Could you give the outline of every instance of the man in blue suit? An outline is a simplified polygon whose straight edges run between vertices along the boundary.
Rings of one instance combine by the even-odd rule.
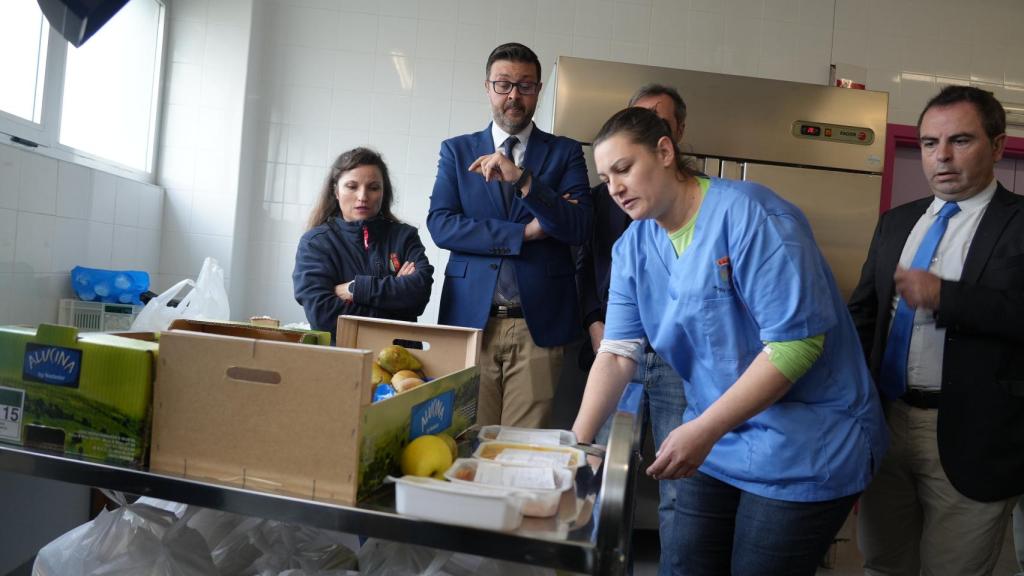
[[[531,427],[546,427],[562,363],[564,346],[580,333],[571,245],[579,245],[588,240],[593,216],[585,163],[579,142],[542,132],[531,122],[541,86],[541,66],[534,52],[520,43],[499,45],[488,57],[484,87],[491,103],[493,122],[484,130],[444,141],[426,224],[436,245],[452,252],[446,268],[439,315],[440,323],[483,329],[478,423]]]

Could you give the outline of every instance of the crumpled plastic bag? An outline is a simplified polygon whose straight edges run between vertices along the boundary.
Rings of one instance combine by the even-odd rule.
[[[555,576],[555,571],[551,569],[531,566],[426,547],[370,538],[365,542],[358,552],[359,562],[359,575],[364,576],[467,576],[478,574],[487,574],[491,576]]]
[[[159,332],[167,329],[174,320],[181,319],[212,320],[230,320],[230,307],[225,286],[223,269],[213,257],[207,257],[195,282],[186,278],[150,300],[132,323],[131,331]],[[181,300],[176,307],[169,306],[172,300],[188,286],[193,287]]]
[[[180,518],[173,513],[141,502],[122,506],[112,511],[103,511],[93,520],[66,533],[44,547],[38,552],[32,571],[33,576],[89,576],[101,574],[107,576],[208,576],[216,573],[206,542],[197,531],[187,526],[188,516]]]
[[[275,576],[291,571],[298,575],[335,576],[345,574],[356,566],[356,556],[346,544],[345,539],[355,542],[354,537],[326,530],[258,518],[242,516],[216,510],[200,509],[188,524],[199,531],[209,544],[213,561],[222,576]]]
[[[356,556],[347,543],[355,544],[356,537],[335,532],[181,504],[153,498],[142,498],[129,505],[122,494],[104,491],[114,501],[122,506],[114,511],[104,511],[95,519],[70,531],[40,550],[33,569],[33,576],[209,576],[355,576]]]

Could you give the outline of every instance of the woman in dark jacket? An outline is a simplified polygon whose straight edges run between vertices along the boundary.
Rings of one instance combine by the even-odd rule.
[[[355,148],[340,155],[334,163],[310,217],[309,226],[298,245],[293,276],[295,299],[302,305],[311,328],[330,332],[334,339],[338,315],[355,315],[413,321],[423,312],[430,298],[433,271],[415,228],[399,221],[392,213],[393,190],[386,165],[380,155],[366,148]]]

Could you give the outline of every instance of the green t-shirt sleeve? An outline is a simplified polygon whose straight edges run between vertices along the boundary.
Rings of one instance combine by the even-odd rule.
[[[805,374],[822,354],[825,338],[824,334],[799,340],[780,342],[771,342],[765,343],[769,349],[769,361],[792,383]]]

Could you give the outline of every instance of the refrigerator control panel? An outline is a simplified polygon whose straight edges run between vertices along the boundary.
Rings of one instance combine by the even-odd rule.
[[[872,129],[864,127],[840,125],[806,121],[795,121],[792,127],[792,135],[799,138],[813,139],[833,142],[863,145],[871,145],[875,139],[875,134]]]

